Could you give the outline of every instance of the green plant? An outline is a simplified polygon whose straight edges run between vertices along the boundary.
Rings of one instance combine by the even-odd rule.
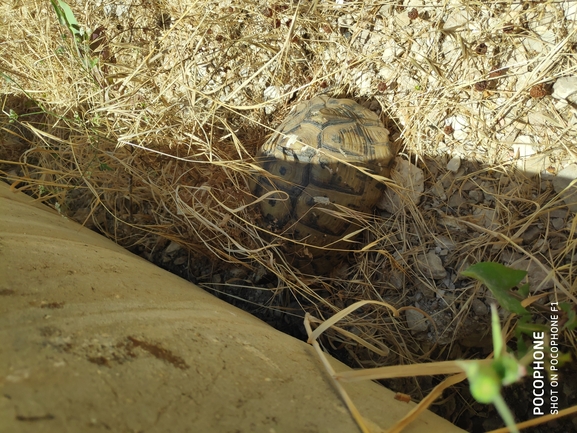
[[[501,390],[502,386],[509,385],[517,381],[526,374],[526,367],[511,354],[507,352],[496,307],[493,304],[491,309],[492,315],[492,331],[494,351],[494,357],[491,363],[487,364],[479,362],[457,362],[466,373],[469,381],[471,393],[475,400],[481,403],[486,404],[492,403],[511,432],[518,432],[513,415],[507,405],[501,394]]]
[[[515,295],[511,290],[515,287],[527,276],[527,271],[512,269],[498,263],[490,262],[482,262],[471,266],[461,273],[464,276],[476,279],[484,284],[491,292],[499,304],[508,311],[520,315],[524,315],[529,313],[521,304],[520,298],[525,299],[529,292],[529,284],[524,284]]]
[[[337,372],[330,364],[319,344],[318,338],[329,328],[343,333],[371,350],[376,350],[362,339],[336,326],[338,322],[355,310],[370,304],[382,306],[390,310],[393,317],[398,318],[405,307],[398,310],[385,302],[364,300],[357,302],[340,311],[325,321],[319,320],[306,313],[304,324],[309,337],[308,342],[313,345],[349,410],[362,432],[371,432],[368,424],[346,391],[341,384],[348,382],[429,375],[447,374],[451,375],[441,382],[406,415],[387,431],[391,433],[399,433],[437,399],[441,396],[444,390],[468,378],[472,396],[479,402],[485,404],[493,403],[510,432],[519,432],[519,428],[529,427],[577,412],[577,406],[569,408],[524,422],[516,425],[512,413],[501,394],[502,387],[512,384],[525,376],[532,358],[533,350],[519,351],[515,354],[507,350],[507,332],[501,328],[500,320],[496,305],[491,306],[491,322],[494,352],[493,359],[444,361],[407,365],[398,365],[359,370]],[[524,284],[516,291],[511,290],[524,279],[528,272],[512,269],[494,262],[482,262],[468,268],[461,274],[481,281],[486,285],[503,308],[520,317],[518,323],[524,323],[528,330],[532,330],[531,335],[536,332],[543,335],[544,325],[530,324],[531,315],[525,307],[538,297],[528,298],[530,285]],[[559,308],[567,317],[563,329],[574,325],[577,319],[570,305],[559,303]],[[567,356],[560,353],[557,358],[559,367],[567,360]],[[313,331],[311,323],[319,323],[318,327]],[[545,352],[541,344],[540,353]]]
[[[68,4],[61,0],[51,0],[51,3],[59,20],[60,24],[68,28],[73,37],[76,50],[79,57],[88,69],[92,69],[99,59],[90,57],[90,50],[89,45],[90,37],[90,33],[89,29],[80,26],[74,15],[73,11]]]
[[[525,283],[515,292],[513,288],[517,287],[526,276],[528,272],[510,268],[494,262],[482,262],[471,266],[461,273],[462,275],[476,279],[484,284],[491,292],[501,307],[510,312],[519,316],[519,320],[515,326],[515,336],[517,340],[517,356],[507,351],[506,338],[501,328],[499,316],[495,305],[491,305],[491,316],[494,357],[490,364],[483,363],[479,361],[459,362],[459,364],[466,373],[469,381],[472,396],[479,402],[484,404],[493,403],[495,407],[511,432],[519,432],[512,414],[501,394],[501,388],[517,381],[526,375],[526,367],[531,361],[531,354],[533,349],[529,349],[522,339],[523,334],[532,335],[536,333],[543,333],[546,329],[545,325],[536,324],[531,322],[532,316],[523,305],[522,301],[527,299],[529,292],[529,284]],[[562,304],[561,311],[565,312],[568,317],[565,327],[574,327],[576,322],[575,314],[568,304]],[[560,364],[569,360],[566,355],[560,354],[559,359]]]

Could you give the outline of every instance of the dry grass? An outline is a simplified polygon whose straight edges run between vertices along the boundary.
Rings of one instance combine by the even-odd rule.
[[[523,260],[532,263],[530,276],[536,291],[548,291],[549,299],[576,300],[576,220],[551,188],[551,175],[577,159],[574,107],[547,95],[556,78],[576,73],[577,17],[574,3],[558,1],[528,2],[361,2],[242,2],[238,1],[70,2],[78,20],[102,38],[91,55],[100,61],[89,71],[78,58],[68,31],[58,23],[47,2],[24,0],[17,4],[3,3],[0,7],[1,132],[0,169],[4,178],[80,222],[151,259],[175,243],[187,253],[190,276],[202,285],[225,293],[233,278],[283,296],[272,303],[285,312],[296,305],[325,318],[358,300],[369,299],[418,308],[431,322],[425,335],[413,335],[406,322],[376,308],[361,309],[328,338],[326,344],[345,351],[361,365],[369,366],[468,356],[457,343],[481,337],[490,316],[471,312],[475,300],[489,301],[491,296],[478,286],[459,279],[459,270],[484,259],[510,264]],[[258,199],[251,195],[248,183],[258,168],[253,158],[257,148],[286,115],[293,104],[322,92],[353,98],[378,111],[399,146],[401,155],[425,171],[425,192],[419,204],[406,199],[400,211],[375,217],[363,216],[366,229],[350,265],[337,268],[331,276],[303,275],[284,261],[278,245],[291,240],[271,239],[259,225]],[[415,264],[419,255],[431,251],[442,255],[447,278],[434,280]],[[456,175],[445,168],[452,155],[465,160]],[[537,169],[538,177],[519,169],[523,164]],[[575,337],[568,333],[564,340],[575,350]],[[419,14],[415,20],[407,16],[414,7]]]

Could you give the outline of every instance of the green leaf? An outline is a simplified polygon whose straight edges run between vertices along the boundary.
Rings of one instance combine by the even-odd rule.
[[[492,337],[494,354],[494,358],[498,359],[504,351],[505,344],[503,340],[501,329],[499,316],[495,305],[491,305],[491,315]]]
[[[464,362],[460,365],[466,372],[469,383],[472,396],[480,403],[487,404],[493,402],[500,392],[501,388],[500,378],[492,365],[486,365],[475,362]]]
[[[55,0],[51,0],[51,3],[54,9],[58,19],[61,25],[66,26],[67,26],[67,22],[65,18],[65,14],[63,10],[61,8],[59,4],[59,1]]]
[[[462,275],[476,279],[486,285],[495,297],[497,301],[502,307],[511,312],[521,315],[528,313],[519,300],[513,296],[509,290],[517,285],[527,275],[526,271],[512,269],[498,263],[490,262],[482,262],[471,266],[466,270],[461,272]]]
[[[530,287],[529,283],[525,283],[519,288],[518,293],[522,298],[527,298],[528,294],[529,296]]]
[[[495,397],[493,403],[499,414],[505,423],[511,433],[519,433],[519,429],[517,427],[515,422],[514,417],[511,411],[503,398],[500,394]]]
[[[490,290],[506,291],[518,285],[528,272],[525,271],[512,269],[498,263],[492,262],[482,262],[473,265],[461,273],[484,283]]]
[[[61,0],[51,0],[52,5],[58,18],[60,23],[64,26],[66,26],[76,39],[79,41],[85,40],[87,36],[77,21],[72,10],[68,4]]]
[[[510,354],[507,353],[500,358],[497,368],[500,376],[502,385],[509,385],[516,382],[524,376],[526,372],[525,368],[521,365],[517,359]]]
[[[72,10],[68,4],[61,0],[50,0],[55,10],[61,24],[66,26],[69,28],[73,27],[78,28],[80,27],[74,15]]]
[[[530,316],[522,316],[527,318],[526,320],[517,322],[515,330],[516,330],[516,336],[521,336],[519,335],[524,334],[528,336],[532,336],[534,332],[547,332],[549,328],[547,325],[540,324],[528,322],[533,318]]]

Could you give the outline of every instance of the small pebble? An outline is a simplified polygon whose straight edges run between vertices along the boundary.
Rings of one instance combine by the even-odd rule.
[[[530,244],[534,242],[535,240],[539,238],[541,231],[538,227],[532,226],[527,230],[523,233],[522,237],[524,244]]]
[[[479,317],[486,316],[488,313],[488,309],[484,302],[478,299],[474,299],[472,303],[472,309],[475,315]]]
[[[424,315],[418,311],[410,309],[405,311],[405,316],[407,323],[407,325],[412,332],[424,332],[428,331],[428,324],[426,319]]]
[[[563,99],[573,103],[577,103],[577,76],[571,76],[569,77],[564,77],[558,78],[553,86],[553,92],[552,97],[559,99]]]
[[[461,159],[457,156],[455,156],[448,162],[447,166],[447,170],[448,170],[454,173],[457,173],[460,167],[461,163]]]
[[[564,227],[565,223],[564,219],[560,218],[553,218],[551,221],[552,226],[557,230],[561,230]]]
[[[447,273],[443,266],[441,259],[434,252],[430,252],[426,254],[421,254],[417,256],[416,263],[420,270],[427,276],[434,279],[440,279],[445,278]]]
[[[484,200],[484,196],[481,190],[474,190],[469,192],[469,196],[475,203],[479,203],[483,201]]]

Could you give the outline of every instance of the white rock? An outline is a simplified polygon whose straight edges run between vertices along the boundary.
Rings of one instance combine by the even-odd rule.
[[[544,113],[537,111],[531,110],[527,115],[528,123],[533,126],[542,126],[547,124],[547,122],[553,123],[552,119],[544,114]]]
[[[524,135],[519,135],[515,141],[516,141],[512,146],[515,157],[524,158],[533,155],[537,153],[537,149],[534,147],[535,143],[534,143],[532,138],[528,136]]]
[[[287,85],[283,86],[270,86],[266,88],[263,92],[263,97],[265,101],[273,100],[277,100],[290,89],[291,85]],[[277,104],[270,104],[265,106],[265,113],[270,114],[277,110]]]
[[[446,119],[446,125],[450,125],[453,129],[453,136],[456,140],[461,141],[466,140],[469,135],[470,131],[469,123],[466,117],[461,115],[456,115],[458,116],[453,116]]]
[[[467,9],[453,9],[446,20],[443,26],[444,30],[451,30],[451,29],[455,30],[466,25],[471,19],[470,15]]]
[[[393,79],[397,72],[396,70],[390,67],[385,65],[379,70],[378,75],[384,79],[385,81],[389,81]]]
[[[385,63],[390,63],[399,57],[405,52],[404,48],[397,44],[393,39],[390,39],[384,44],[382,54],[382,61]]]
[[[555,44],[556,42],[556,34],[551,30],[547,30],[541,33],[540,32],[541,39],[545,42],[551,45]]]
[[[338,19],[338,24],[340,27],[349,28],[354,26],[355,22],[355,20],[351,14],[347,14],[340,16]]]
[[[166,254],[169,254],[181,249],[181,246],[177,243],[173,241],[172,241],[165,250]]]
[[[573,0],[566,0],[561,3],[561,4],[565,17],[566,21],[577,21],[577,3]]]
[[[524,37],[523,43],[526,47],[540,53],[544,50],[546,46],[555,44],[556,40],[556,36],[554,32],[549,29],[550,22],[548,26],[543,24],[534,26],[531,26],[532,34],[525,38]],[[542,20],[537,22],[543,22]]]
[[[454,156],[448,163],[447,166],[447,170],[448,170],[454,173],[457,173],[459,169],[461,164],[461,160],[458,156]]]
[[[416,89],[420,82],[413,77],[405,74],[398,76],[397,82],[399,86],[399,88],[405,91],[412,93],[414,93]]]
[[[352,78],[353,79],[359,95],[365,95],[371,92],[372,88],[371,89],[372,81],[372,74],[365,71],[357,71]]]
[[[577,164],[570,164],[558,173],[557,175],[553,180],[553,185],[556,192],[561,195],[562,198],[572,212],[577,212]],[[563,191],[574,181],[575,181],[573,185],[564,192]]]
[[[577,76],[573,76],[569,77],[562,77],[557,79],[553,86],[553,91],[552,96],[557,99],[564,99],[568,101],[573,103],[577,103]]]
[[[440,279],[445,278],[447,273],[443,266],[442,261],[434,252],[430,252],[426,254],[421,254],[417,256],[416,261],[417,266],[425,276],[435,279]]]
[[[395,159],[396,164],[391,173],[391,178],[399,188],[387,188],[384,193],[382,198],[377,207],[391,213],[395,213],[404,208],[407,204],[407,200],[410,200],[415,206],[419,204],[424,188],[424,174],[422,170],[408,161],[399,157]]]
[[[523,171],[526,175],[532,176],[537,175],[545,171],[551,164],[551,159],[546,155],[542,154],[538,154],[525,158],[521,158],[516,161],[516,165],[518,169]]]

